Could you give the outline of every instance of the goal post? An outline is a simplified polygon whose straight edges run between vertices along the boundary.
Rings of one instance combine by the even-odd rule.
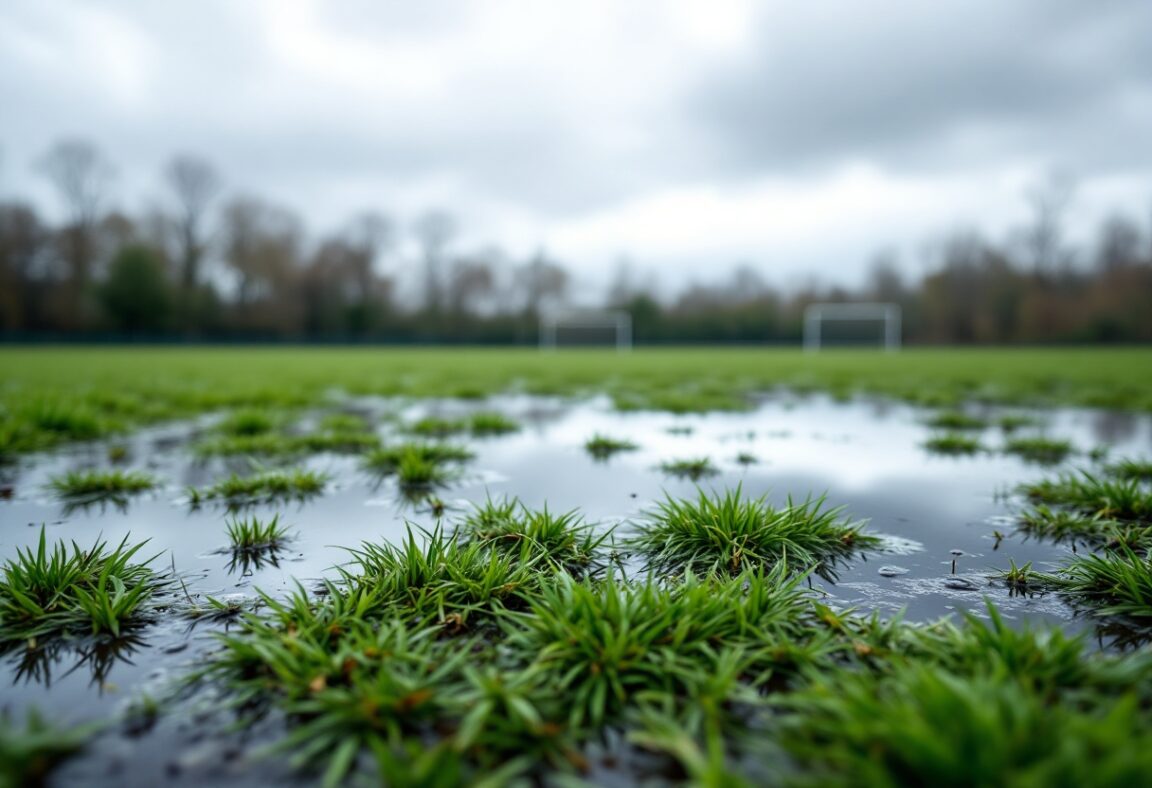
[[[609,344],[619,351],[629,351],[632,347],[632,321],[630,313],[612,309],[611,311],[567,311],[541,315],[539,333],[539,345],[542,350],[553,350],[567,344],[598,344],[587,339],[594,331],[606,337],[610,331],[612,338]],[[584,340],[572,343],[560,341],[567,334],[578,334],[583,331]]]
[[[811,352],[819,350],[823,342],[822,329],[825,321],[873,321],[882,322],[881,345],[886,351],[895,351],[901,347],[901,307],[894,303],[815,303],[807,306],[804,313],[804,328],[803,345],[805,350]]]

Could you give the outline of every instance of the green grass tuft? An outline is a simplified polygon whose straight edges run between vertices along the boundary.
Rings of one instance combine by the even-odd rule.
[[[279,516],[275,515],[271,520],[261,521],[255,517],[244,519],[237,518],[227,523],[227,531],[233,553],[259,553],[279,550],[289,539],[288,529],[279,523]]]
[[[985,419],[971,415],[961,411],[942,411],[927,419],[925,423],[931,428],[950,431],[980,431],[987,428],[988,423]]]
[[[1146,621],[1152,620],[1152,557],[1139,554],[1126,546],[1106,553],[1075,556],[1055,573],[1044,576],[1044,580],[1075,599],[1095,607],[1099,615],[1120,616]]]
[[[1143,782],[1152,767],[1152,734],[1134,693],[1125,693],[1109,703],[1054,702],[1030,684],[1027,675],[1015,676],[1000,671],[989,675],[961,676],[935,666],[918,665],[877,677],[869,673],[838,672],[821,678],[811,688],[784,699],[781,704],[788,712],[781,721],[781,744],[805,770],[804,778],[816,785],[929,785],[938,786],[1047,785],[1098,785],[1121,786]]]
[[[659,469],[668,475],[693,481],[698,481],[703,478],[715,476],[720,472],[708,457],[681,459],[666,461],[661,463]]]
[[[130,496],[154,489],[157,485],[155,478],[145,473],[118,470],[106,471],[71,471],[62,476],[55,477],[50,480],[49,486],[59,498],[70,500],[77,499],[100,500],[125,500]]]
[[[1073,447],[1070,441],[1066,440],[1041,437],[1021,437],[1008,440],[1004,446],[1005,453],[1017,456],[1030,462],[1045,465],[1053,465],[1064,461],[1073,451]]]
[[[7,709],[0,711],[0,788],[16,788],[45,785],[51,772],[63,761],[81,751],[99,727],[92,724],[63,728],[48,723],[34,710],[28,712],[23,724],[15,723]]]
[[[491,549],[517,557],[520,561],[535,564],[542,561],[558,569],[580,573],[602,564],[604,546],[611,535],[610,530],[597,534],[595,528],[584,523],[576,512],[553,514],[546,507],[539,511],[529,509],[516,499],[508,499],[498,502],[489,499],[484,505],[478,506],[458,524],[457,532],[466,543],[478,542]]]
[[[468,420],[462,419],[451,419],[429,416],[420,419],[410,424],[406,428],[407,432],[419,436],[429,438],[444,438],[468,432],[470,427]]]
[[[264,410],[240,410],[229,414],[221,421],[217,428],[219,432],[229,436],[238,437],[262,435],[272,432],[278,424],[278,420]]]
[[[1152,481],[1152,460],[1124,459],[1107,466],[1106,471],[1109,475],[1122,480]]]
[[[370,451],[364,456],[363,464],[366,469],[383,476],[391,475],[397,473],[403,459],[415,457],[425,462],[440,466],[468,461],[475,455],[466,447],[445,443],[403,443],[392,446],[383,447]]]
[[[879,538],[861,532],[861,525],[842,517],[842,508],[826,509],[824,497],[795,502],[790,497],[784,507],[776,508],[767,502],[766,496],[755,499],[744,498],[740,487],[721,494],[709,495],[701,490],[696,500],[679,500],[669,497],[649,513],[637,533],[625,543],[645,557],[651,570],[661,574],[676,573],[688,570],[698,574],[713,572],[737,573],[749,567],[768,566],[785,563],[794,568],[819,567],[822,571],[831,572],[830,564],[859,550],[877,546]]]
[[[1056,478],[1023,485],[1019,489],[1033,501],[1069,507],[1084,514],[1106,518],[1147,522],[1152,520],[1152,490],[1135,479],[1106,479],[1082,470],[1079,474],[1063,474]]]
[[[638,449],[637,444],[628,440],[614,438],[597,433],[587,440],[584,445],[585,450],[596,460],[605,460],[615,454]]]
[[[977,438],[958,433],[946,433],[933,436],[924,442],[923,446],[929,453],[951,456],[961,456],[972,455],[983,452],[985,448]]]
[[[472,435],[478,437],[503,435],[518,432],[521,428],[519,422],[504,414],[494,411],[479,411],[471,414],[468,419],[468,428]]]
[[[313,471],[297,469],[288,471],[271,471],[244,477],[233,475],[203,489],[189,488],[189,498],[192,506],[197,506],[206,501],[221,501],[231,505],[243,505],[265,501],[290,500],[305,500],[320,494],[324,491],[328,479],[327,475]]]
[[[17,548],[15,557],[7,560],[0,570],[0,648],[7,648],[17,643],[70,634],[108,634],[118,637],[124,628],[145,622],[146,602],[167,581],[147,567],[155,557],[138,564],[132,560],[146,543],[129,546],[126,538],[110,550],[102,540],[86,551],[73,542],[69,550],[62,541],[48,547],[46,531],[42,526],[37,548]]]

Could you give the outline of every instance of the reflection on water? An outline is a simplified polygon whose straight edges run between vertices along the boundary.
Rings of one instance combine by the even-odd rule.
[[[51,687],[54,681],[79,673],[89,675],[89,686],[102,695],[110,674],[118,663],[133,665],[132,656],[146,648],[147,642],[140,633],[126,633],[119,637],[105,637],[82,639],[56,638],[32,645],[20,644],[3,654],[5,667],[9,670],[12,684],[33,683]]]

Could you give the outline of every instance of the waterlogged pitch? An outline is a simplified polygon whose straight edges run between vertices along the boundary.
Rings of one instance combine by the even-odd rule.
[[[1146,351],[930,351],[805,355],[777,350],[585,352],[182,349],[170,350],[4,350],[0,419],[0,786],[46,779],[54,785],[473,784],[1000,784],[1137,785],[1152,769],[1152,355]]]

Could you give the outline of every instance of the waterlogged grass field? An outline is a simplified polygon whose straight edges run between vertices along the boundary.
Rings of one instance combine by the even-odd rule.
[[[1139,785],[1152,770],[1152,351],[1079,349],[803,353],[758,349],[596,351],[325,349],[7,349],[0,350],[0,783],[8,785],[600,785]]]

